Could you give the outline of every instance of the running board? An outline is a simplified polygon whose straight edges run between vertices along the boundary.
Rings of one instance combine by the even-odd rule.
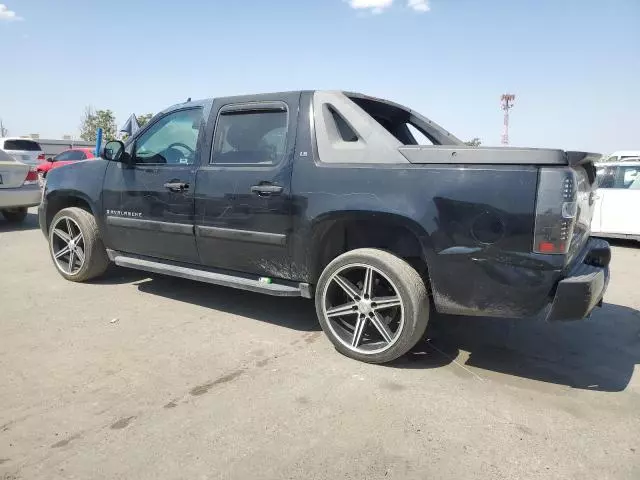
[[[268,283],[255,276],[243,276],[234,272],[210,269],[204,270],[176,262],[164,261],[136,256],[107,249],[108,257],[118,266],[193,280],[223,286],[276,296],[299,297],[312,298],[310,284],[278,280],[273,283]]]

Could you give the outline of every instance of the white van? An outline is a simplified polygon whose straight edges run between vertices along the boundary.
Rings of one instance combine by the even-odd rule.
[[[591,227],[592,235],[597,237],[628,238],[640,241],[640,201],[640,157],[626,159],[622,161],[601,163],[596,164],[598,189],[596,195],[596,202]]]

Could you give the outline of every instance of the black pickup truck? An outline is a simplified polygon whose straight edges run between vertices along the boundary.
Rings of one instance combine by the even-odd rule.
[[[589,237],[596,174],[591,154],[542,149],[468,147],[434,122],[401,105],[356,93],[324,91],[301,91],[210,99],[183,103],[159,113],[127,142],[108,141],[101,158],[52,170],[45,184],[39,218],[56,269],[68,280],[85,281],[103,274],[110,261],[121,266],[275,295],[314,298],[320,325],[338,350],[349,357],[372,363],[388,362],[404,354],[423,336],[432,310],[449,314],[527,317],[543,314],[550,321],[583,319],[601,302],[609,279],[609,244]]]

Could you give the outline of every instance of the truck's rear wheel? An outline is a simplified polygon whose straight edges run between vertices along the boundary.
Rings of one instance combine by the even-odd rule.
[[[61,275],[68,280],[76,282],[82,282],[100,276],[107,268],[109,261],[94,218],[89,212],[77,207],[71,207],[60,210],[53,218],[49,232],[49,243],[50,251],[54,264]]]
[[[338,351],[351,358],[370,363],[384,363],[394,360],[409,351],[423,336],[429,319],[429,303],[427,290],[419,274],[404,260],[388,252],[374,249],[358,249],[346,253],[338,257],[327,266],[320,277],[316,292],[316,309],[322,328]]]
[[[2,214],[7,222],[14,223],[19,223],[25,220],[29,210],[25,207],[17,207],[19,208],[8,209],[2,210]]]

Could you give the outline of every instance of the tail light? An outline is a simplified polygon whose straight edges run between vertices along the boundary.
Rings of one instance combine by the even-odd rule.
[[[36,170],[34,169],[30,169],[24,181],[23,185],[29,185],[38,184],[38,175]]]
[[[38,155],[37,160],[40,161],[44,161],[46,160],[45,155],[46,154],[42,153]]]
[[[537,196],[533,252],[547,254],[566,254],[570,246],[576,221],[577,211],[577,183],[574,171],[568,168],[541,168]]]

